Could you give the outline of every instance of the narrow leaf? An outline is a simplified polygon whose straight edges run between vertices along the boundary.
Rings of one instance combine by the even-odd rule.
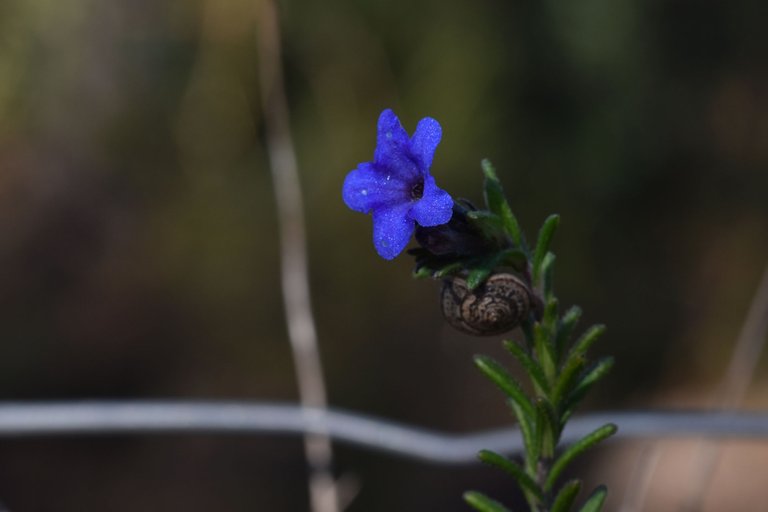
[[[484,192],[487,208],[501,218],[505,229],[512,240],[519,247],[525,249],[522,233],[518,221],[512,212],[497,176],[494,168],[488,159],[484,159],[481,164],[485,177]]]
[[[543,499],[543,495],[541,490],[531,476],[526,473],[524,469],[514,462],[499,454],[488,450],[482,450],[478,453],[478,457],[481,461],[504,471],[513,477],[518,483],[523,490],[533,494],[540,503]]]
[[[556,258],[552,252],[547,252],[541,265],[542,287],[545,299],[548,299],[554,296],[554,287],[553,283],[554,277],[554,265]]]
[[[613,363],[612,358],[603,358],[584,374],[580,376],[578,383],[572,380],[568,382],[563,382],[558,390],[558,405],[564,411],[571,409],[584,397],[591,386],[609,370]],[[590,347],[605,330],[604,325],[594,325],[583,334],[572,348],[562,366],[561,374],[569,373],[569,379],[574,378],[573,369],[581,370],[586,359],[585,354]],[[559,403],[562,398],[564,403]]]
[[[496,228],[503,229],[503,222],[500,216],[496,213],[492,211],[484,210],[474,210],[466,212],[466,217],[473,221],[480,221],[477,223],[486,223],[490,224]]]
[[[559,302],[556,298],[550,298],[546,304],[541,322],[544,327],[547,331],[547,338],[551,339],[556,331],[557,325]]]
[[[548,217],[544,222],[539,232],[533,258],[533,268],[532,274],[534,283],[538,283],[543,261],[549,249],[553,235],[559,224],[560,219],[559,215],[553,214]]]
[[[422,266],[414,271],[413,273],[413,277],[418,279],[432,277],[433,271],[434,270],[430,268],[425,266]]]
[[[552,352],[552,345],[548,337],[548,332],[542,324],[534,324],[534,346],[536,356],[541,364],[543,370],[549,383],[553,383],[556,373],[556,366],[554,360],[554,356]]]
[[[586,363],[584,356],[575,356],[569,358],[565,365],[559,373],[558,378],[551,395],[551,399],[554,407],[561,408],[561,401],[571,393],[577,387],[578,378]]]
[[[493,500],[481,493],[476,491],[466,491],[463,496],[464,500],[476,510],[480,512],[511,512],[511,511],[498,502]]]
[[[533,424],[534,418],[526,416],[526,414],[519,405],[514,401],[508,398],[507,403],[513,410],[518,420],[518,425],[520,429],[523,440],[526,465],[526,469],[530,474],[534,474],[537,469],[537,465],[540,454],[540,446],[541,448],[540,438]]]
[[[563,316],[560,322],[557,331],[555,341],[556,348],[558,355],[562,355],[567,342],[569,340],[572,333],[582,314],[582,310],[577,306],[572,306]]]
[[[585,354],[594,343],[605,331],[605,325],[599,324],[591,327],[578,339],[573,348],[572,353],[581,355]]]
[[[483,283],[488,277],[491,273],[493,269],[485,267],[479,267],[481,268],[476,268],[470,271],[467,277],[467,287],[469,290],[473,290]]]
[[[463,269],[463,265],[460,261],[455,263],[452,263],[447,265],[436,271],[433,274],[435,278],[441,278],[455,273]]]
[[[570,462],[585,451],[598,443],[614,434],[618,430],[615,424],[606,424],[592,432],[567,448],[553,464],[544,486],[544,491],[549,491],[553,486],[557,479]]]
[[[579,512],[600,512],[601,510],[607,495],[607,490],[605,486],[598,486],[593,492],[584,504],[580,509]]]
[[[556,446],[559,440],[560,431],[559,422],[550,404],[543,399],[539,399],[536,403],[536,411],[537,413],[535,426],[542,457],[550,459],[554,456]]]
[[[607,374],[614,364],[614,357],[608,356],[599,360],[593,367],[581,380],[579,384],[579,388],[588,387],[592,385],[605,375]]]
[[[526,351],[515,342],[507,339],[504,343],[505,348],[517,359],[526,371],[540,394],[545,394],[549,392],[549,386],[545,375],[539,363],[532,358]]]
[[[526,268],[528,261],[527,255],[521,249],[508,249],[499,253],[498,262],[499,266],[508,266],[522,272]]]
[[[491,380],[513,401],[518,404],[527,418],[531,418],[534,416],[534,408],[530,400],[523,391],[520,385],[509,373],[504,367],[491,358],[483,355],[476,355],[474,359],[476,366]],[[517,418],[521,422],[526,418]]]
[[[507,240],[507,232],[502,218],[496,213],[485,210],[475,210],[467,212],[466,216],[476,228],[480,230],[489,240]]]
[[[614,363],[614,359],[609,356],[598,360],[580,379],[578,383],[565,401],[563,408],[569,415],[586,394],[593,385],[610,371]]]
[[[467,212],[466,215],[469,219],[474,220],[487,221],[501,228],[503,226],[501,218],[499,215],[491,211],[485,210],[473,210]]]
[[[550,512],[567,512],[571,510],[576,497],[580,491],[582,484],[580,480],[575,479],[566,482],[557,494],[553,502]]]

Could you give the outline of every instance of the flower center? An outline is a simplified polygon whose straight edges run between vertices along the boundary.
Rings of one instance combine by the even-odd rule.
[[[411,199],[419,199],[423,197],[424,185],[423,179],[412,186],[410,196],[411,194]]]

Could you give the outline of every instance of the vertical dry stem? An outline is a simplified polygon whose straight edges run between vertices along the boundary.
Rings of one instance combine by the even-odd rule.
[[[768,267],[766,267],[740,332],[727,370],[722,379],[713,405],[726,410],[736,408],[744,397],[753,378],[760,355],[768,338]],[[694,512],[702,509],[706,496],[706,491],[713,476],[720,456],[720,442],[702,439],[694,456],[698,460],[693,464],[696,469],[690,487],[681,507],[682,512]],[[633,512],[643,510],[645,505],[645,498],[650,485],[650,479],[660,459],[659,446],[655,445],[648,449],[653,453],[644,458],[635,472],[636,476],[630,482],[642,482],[643,492],[629,492],[621,508],[622,512]]]
[[[741,330],[726,373],[721,381],[715,401],[716,406],[726,410],[735,408],[741,403],[753,378],[760,356],[768,337],[768,267],[766,267]],[[702,509],[710,483],[720,458],[721,445],[718,441],[701,440],[697,454],[698,462],[695,466],[696,472],[682,510],[688,512],[694,512]]]
[[[311,310],[302,199],[296,159],[289,128],[288,108],[283,86],[278,15],[273,0],[260,0],[257,14],[260,81],[268,151],[279,220],[281,251],[281,275],[286,318],[297,376],[300,400],[308,420],[318,426],[320,434],[306,434],[304,440],[306,457],[310,470],[310,497],[313,512],[335,512],[339,509],[336,485],[331,471],[332,451],[330,438],[324,428],[327,402],[314,321]]]

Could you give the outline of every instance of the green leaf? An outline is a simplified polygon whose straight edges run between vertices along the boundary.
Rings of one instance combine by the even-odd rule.
[[[526,371],[540,395],[543,395],[549,392],[549,385],[543,370],[537,361],[536,361],[521,347],[515,342],[511,340],[507,340],[503,342],[505,347],[520,363]]]
[[[572,333],[581,316],[582,311],[579,307],[574,305],[564,314],[559,324],[555,338],[555,342],[557,354],[562,355],[567,342],[569,340]]]
[[[599,324],[591,327],[579,338],[572,349],[572,354],[581,355],[585,354],[594,343],[605,331],[605,325]]]
[[[434,270],[430,268],[425,266],[423,266],[413,271],[413,277],[419,279],[432,277],[433,271]]]
[[[508,244],[509,237],[506,230],[504,223],[501,217],[495,213],[485,210],[474,210],[466,213],[466,217],[473,226],[482,233],[487,240],[493,241],[497,244],[502,246]]]
[[[441,278],[458,272],[463,269],[463,264],[460,262],[456,262],[447,265],[435,271],[433,275],[436,278]]]
[[[557,327],[558,313],[559,302],[557,298],[550,298],[547,302],[545,306],[541,323],[547,331],[547,338],[552,339]]]
[[[519,405],[525,417],[517,419],[521,422],[534,416],[534,408],[530,400],[523,391],[520,385],[509,373],[504,367],[490,357],[481,355],[476,355],[474,359],[476,366],[508,396],[513,401]]]
[[[614,363],[614,358],[608,355],[607,357],[601,358],[581,380],[579,384],[579,388],[591,386],[610,371]]]
[[[488,209],[499,216],[507,233],[516,246],[525,250],[524,239],[518,221],[512,212],[495,171],[489,160],[485,159],[480,163],[485,176],[484,192],[486,204]]]
[[[553,502],[550,512],[566,512],[570,511],[576,497],[580,491],[582,484],[580,480],[574,479],[575,480],[570,480],[564,484],[557,494]]]
[[[580,509],[579,512],[600,512],[601,510],[607,495],[607,491],[606,487],[601,485],[596,488],[584,504]]]
[[[492,268],[483,267],[479,267],[474,269],[470,271],[467,277],[467,287],[470,291],[475,289],[485,281],[492,272]]]
[[[536,403],[536,409],[537,415],[535,424],[538,442],[541,448],[541,456],[549,459],[554,456],[555,448],[558,442],[560,433],[559,422],[549,402],[543,399],[539,399]]]
[[[575,356],[569,358],[566,364],[560,371],[551,395],[551,399],[554,407],[561,408],[561,402],[564,398],[569,396],[572,391],[577,387],[578,378],[586,363],[584,356]]]
[[[542,287],[545,299],[548,299],[554,297],[554,287],[553,283],[554,265],[556,258],[552,252],[547,252],[541,265]]]
[[[552,345],[548,337],[548,332],[544,325],[540,324],[534,324],[534,347],[536,356],[540,363],[549,383],[553,383],[556,373],[556,366],[554,360],[554,356],[552,352]]]
[[[543,495],[541,490],[531,476],[526,473],[524,469],[514,462],[499,454],[488,450],[482,450],[478,453],[478,457],[481,461],[504,471],[513,477],[518,483],[523,490],[531,494],[540,502],[543,500]]]
[[[497,264],[501,266],[509,266],[521,272],[527,267],[528,259],[527,255],[520,249],[512,248],[514,249],[507,249],[499,253],[497,261]]]
[[[464,500],[476,510],[480,512],[511,512],[511,511],[498,502],[493,500],[481,493],[476,491],[466,491],[463,496]]]
[[[503,225],[501,217],[497,214],[491,211],[485,210],[472,210],[466,212],[465,216],[474,221],[488,222],[499,228],[503,229]]]
[[[585,451],[598,443],[616,433],[617,429],[616,425],[612,424],[606,424],[592,432],[572,445],[567,448],[553,464],[544,485],[544,490],[547,491],[551,490],[557,479],[570,462]]]
[[[548,217],[543,224],[539,232],[533,258],[533,264],[532,275],[534,283],[538,283],[541,272],[542,264],[550,246],[552,238],[559,224],[560,219],[559,215],[553,214]]]
[[[537,470],[537,465],[540,454],[541,445],[539,436],[533,424],[534,418],[525,416],[526,414],[519,405],[514,401],[508,398],[507,403],[513,410],[518,420],[518,425],[520,429],[525,449],[525,453],[526,469],[530,474],[534,474]]]
[[[578,383],[563,404],[564,417],[562,421],[566,421],[576,406],[586,394],[593,385],[610,371],[614,363],[614,359],[609,356],[601,359],[594,364],[580,379]]]
[[[560,405],[559,401],[564,398],[568,398],[568,404],[565,404],[564,410],[572,406],[583,397],[588,389],[597,379],[592,378],[586,379],[594,369],[593,367],[588,373],[583,376],[577,385],[572,378],[577,375],[576,370],[581,371],[586,361],[586,353],[591,346],[605,330],[604,325],[595,325],[590,328],[580,337],[570,351],[561,368],[561,382],[555,387],[558,394],[557,399],[552,398],[554,402]],[[602,364],[607,364],[609,368],[601,369],[598,373],[598,379],[610,368],[612,361],[609,363],[603,362]],[[568,382],[562,381],[563,376],[568,373]],[[598,367],[602,361],[606,361],[608,359],[603,359],[598,362]],[[573,394],[575,401],[568,395]]]

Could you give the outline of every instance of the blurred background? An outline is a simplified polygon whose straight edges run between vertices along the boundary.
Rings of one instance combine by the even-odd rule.
[[[376,116],[387,106],[394,109],[409,132],[425,115],[439,119],[445,133],[432,169],[440,185],[454,195],[481,202],[480,158],[492,159],[529,238],[550,212],[563,216],[555,242],[559,299],[585,309],[584,326],[600,321],[609,327],[593,354],[614,354],[618,364],[582,410],[710,406],[768,255],[768,38],[765,28],[768,4],[760,0],[500,1],[288,0],[279,2],[288,101],[305,199],[314,306],[331,405],[437,430],[464,432],[510,424],[500,394],[472,367],[471,354],[484,351],[506,361],[497,339],[478,340],[450,330],[440,318],[436,282],[411,280],[409,257],[384,262],[373,250],[370,219],[346,209],[339,194],[345,174],[374,153]],[[4,0],[0,5],[0,399],[161,398],[296,401],[297,394],[280,293],[276,220],[260,105],[254,0],[96,0]],[[307,511],[306,472],[299,437],[152,436],[0,440],[0,499],[13,511],[154,510]],[[335,470],[360,488],[348,511],[467,510],[460,493],[472,487],[512,504],[521,497],[508,478],[483,466],[442,467],[338,445]],[[768,498],[768,445],[759,442],[729,441],[710,487],[705,510],[759,511]],[[635,465],[652,442],[606,444],[581,462],[590,484],[609,483],[609,510],[619,509]],[[690,476],[691,443],[663,443],[646,510],[678,510]],[[768,377],[764,357],[743,408],[766,410]]]

